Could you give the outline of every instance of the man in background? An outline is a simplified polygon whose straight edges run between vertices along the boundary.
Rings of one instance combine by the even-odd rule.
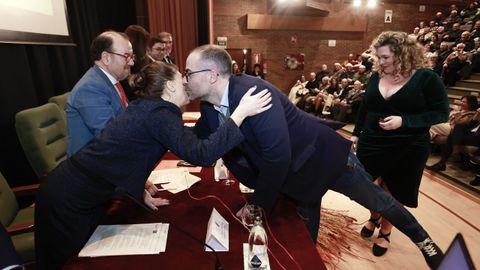
[[[166,32],[161,32],[158,37],[160,38],[161,42],[165,44],[165,55],[162,61],[167,62],[165,63],[175,64],[175,60],[171,55],[173,40],[172,36],[170,33]]]
[[[166,56],[166,44],[162,42],[162,40],[158,37],[152,37],[150,40],[148,54],[151,60],[154,61],[163,61],[165,56]]]
[[[94,62],[94,64],[75,85],[68,98],[66,107],[68,136],[67,145],[67,156],[71,156],[85,145],[91,140],[116,116],[123,112],[128,105],[128,101],[124,91],[119,81],[125,79],[130,73],[130,67],[134,65],[134,56],[132,48],[127,36],[122,33],[111,31],[107,31],[96,37],[92,42],[90,49],[91,57]]]

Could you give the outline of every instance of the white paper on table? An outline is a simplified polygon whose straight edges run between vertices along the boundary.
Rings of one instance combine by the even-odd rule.
[[[166,169],[177,168],[181,168],[177,166],[177,165],[180,160],[162,160],[157,166],[155,169],[156,170]],[[197,173],[201,172],[202,168],[203,167],[196,166],[198,167],[181,167],[183,168],[187,168],[189,172],[193,173]]]
[[[166,190],[174,194],[183,191],[187,189],[197,182],[201,180],[201,178],[190,174],[185,166],[180,168],[176,168],[159,170],[154,170],[149,177],[148,180],[155,184],[161,184],[162,189]]]
[[[229,224],[218,212],[215,208],[213,208],[208,224],[207,229],[206,238],[205,242],[213,248],[216,252],[221,251],[229,251]],[[205,247],[205,251],[211,251],[209,248]]]
[[[170,183],[162,184],[161,187],[166,190],[174,194],[175,194],[188,189],[189,188],[194,184],[200,181],[202,179],[201,178],[190,174],[189,175],[188,170],[183,177],[172,180]]]
[[[198,120],[200,118],[201,114],[200,112],[184,112],[182,115],[182,119],[185,120]]]
[[[251,268],[249,266],[248,259],[249,247],[248,243],[243,243],[243,252],[244,266],[244,270],[250,270]],[[267,255],[267,268],[266,266],[265,270],[271,270],[268,256],[268,252]]]
[[[165,223],[145,223],[143,224],[113,225],[99,225],[96,229],[93,234],[78,255],[80,257],[94,257],[105,256],[128,255],[151,254],[157,254],[161,252],[165,252],[168,233],[169,224]]]
[[[186,174],[188,174],[188,170],[187,169],[183,167],[184,168],[173,168],[157,170],[152,171],[149,177],[148,176],[148,180],[155,184],[159,184],[168,183],[174,181],[176,181],[176,179],[184,179]]]

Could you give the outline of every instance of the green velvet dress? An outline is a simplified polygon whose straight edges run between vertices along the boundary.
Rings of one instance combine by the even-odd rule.
[[[360,109],[353,134],[359,137],[357,155],[359,159],[374,179],[381,177],[394,197],[406,206],[413,207],[418,206],[418,191],[424,168],[430,152],[429,134],[428,132],[431,125],[447,121],[449,110],[447,94],[443,82],[434,72],[428,69],[421,69],[416,71],[406,84],[388,99],[384,99],[378,88],[380,78],[378,73],[373,74],[369,81],[364,100]],[[393,115],[402,117],[402,126],[395,130],[383,130],[379,125],[379,119]]]

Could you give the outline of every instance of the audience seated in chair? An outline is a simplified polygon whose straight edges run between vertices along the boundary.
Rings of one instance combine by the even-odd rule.
[[[354,82],[353,87],[348,93],[345,98],[340,101],[334,102],[333,110],[333,118],[337,121],[346,122],[347,116],[351,115],[350,119],[354,119],[362,101],[365,92],[362,88],[362,83],[358,80]]]
[[[315,106],[314,113],[318,115],[326,115],[330,114],[329,111],[334,97],[333,94],[338,91],[339,87],[337,78],[335,77],[331,77],[329,83],[328,87],[322,89],[322,90],[317,96],[315,100]]]
[[[305,87],[305,86],[307,82],[304,75],[301,75],[301,77],[295,84],[291,89],[288,95],[288,99],[295,105],[300,101],[301,97],[296,94],[300,91],[304,91]]]
[[[448,122],[437,124],[432,126],[429,131],[430,135],[430,139],[433,143],[438,144],[445,144],[453,128],[457,124],[465,124],[470,122],[475,114],[478,107],[478,101],[476,96],[463,96],[461,99],[461,104],[453,109],[450,113]]]
[[[312,110],[313,108],[312,100],[316,97],[319,92],[319,83],[316,79],[316,75],[315,72],[311,72],[309,76],[309,81],[306,83],[305,88],[300,91],[297,91],[297,96],[301,98],[296,105],[300,109],[308,112]]]
[[[454,49],[454,51],[448,56],[444,62],[443,67],[444,81],[446,86],[454,86],[457,80],[462,79],[459,72],[466,64],[467,66],[468,54],[464,50],[465,46],[463,43],[459,43]]]
[[[446,145],[441,151],[441,159],[436,164],[429,166],[425,166],[429,169],[436,171],[444,171],[446,168],[446,163],[448,159],[452,156],[454,161],[461,161],[461,157],[462,147],[469,146],[474,146],[473,151],[476,151],[480,145],[480,122],[477,118],[480,110],[477,110],[477,113],[469,123],[461,124],[456,124],[453,129],[450,135],[448,136]],[[466,151],[472,151],[468,147]]]

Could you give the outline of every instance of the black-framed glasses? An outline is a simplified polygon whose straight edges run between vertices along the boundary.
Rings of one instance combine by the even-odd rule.
[[[124,58],[125,58],[125,59],[127,63],[131,61],[130,60],[136,61],[136,55],[134,54],[127,54],[129,53],[122,54],[110,51],[105,51],[108,53],[120,56]]]
[[[189,81],[189,77],[194,74],[197,73],[209,71],[213,71],[210,69],[205,69],[196,71],[192,71],[188,69],[186,69],[183,74],[183,77],[185,77],[187,82]]]

